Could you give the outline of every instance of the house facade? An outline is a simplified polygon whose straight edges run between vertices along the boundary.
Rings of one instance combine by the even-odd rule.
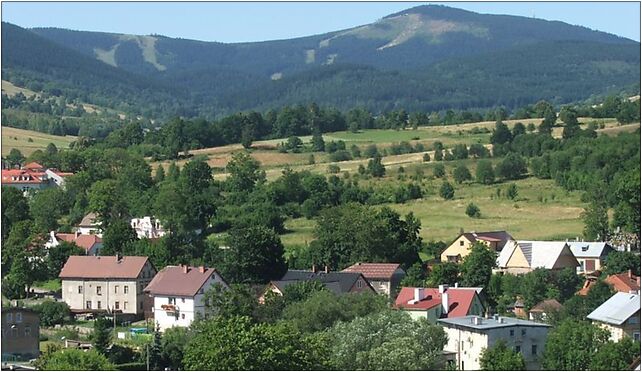
[[[554,299],[548,299],[542,301],[531,308],[529,312],[529,320],[534,321],[546,321],[551,314],[562,309],[562,305],[558,301]]]
[[[76,232],[83,235],[96,235],[102,238],[102,224],[99,220],[97,215],[92,212],[84,216],[81,221],[76,227]]]
[[[138,238],[140,239],[144,238],[153,239],[159,238],[169,233],[163,227],[159,220],[153,217],[147,216],[141,218],[135,218],[131,219],[130,223],[131,227],[135,230]]]
[[[32,162],[25,165],[20,169],[2,169],[2,178],[1,182],[2,186],[7,186],[17,188],[26,193],[32,190],[39,190],[51,187],[64,187],[64,178],[74,174],[72,173],[61,172],[55,169],[47,169],[38,163]]]
[[[229,288],[229,286],[216,269],[202,267],[192,267],[185,265],[179,266],[167,266],[159,272],[145,289],[145,292],[152,296],[154,320],[162,333],[169,328],[178,326],[183,327],[189,327],[198,314],[205,315],[205,305],[203,299],[205,292],[216,284],[220,284],[224,288]]]
[[[1,326],[2,334],[1,345],[2,343],[2,361],[11,360],[29,360],[39,357],[39,342],[40,330],[39,317],[38,313],[30,309],[14,307],[8,308],[2,308],[1,314],[2,320]]]
[[[583,274],[590,273],[601,270],[607,256],[613,250],[606,242],[568,242],[569,247],[578,261],[579,265],[577,268],[577,274]]]
[[[492,231],[490,232],[478,232],[462,233],[445,249],[441,255],[441,262],[461,262],[470,252],[472,245],[476,242],[480,242],[486,245],[490,249],[496,252],[502,249],[502,248],[507,241],[514,239],[506,231]]]
[[[143,317],[146,306],[151,306],[147,297],[143,291],[155,275],[156,270],[146,257],[132,256],[70,256],[59,276],[62,280],[62,297],[73,313],[88,313],[117,312],[127,319],[137,319]]]
[[[588,315],[587,318],[594,323],[610,332],[610,340],[616,342],[627,336],[633,338],[636,342],[640,342],[640,295],[622,292],[618,292]]]
[[[544,349],[550,325],[519,319],[503,317],[484,318],[476,316],[465,316],[453,318],[439,319],[437,323],[442,326],[448,337],[448,341],[445,347],[446,351],[455,353],[458,370],[481,370],[480,359],[484,349],[492,347],[500,340],[504,340],[508,347],[522,354],[526,363],[526,370],[533,370],[541,369],[540,359]]]
[[[391,298],[396,297],[396,290],[405,276],[405,272],[400,266],[400,264],[392,263],[357,263],[343,270],[342,272],[354,272],[361,273],[377,293],[385,295]]]
[[[564,242],[534,241],[516,241],[512,240],[507,242],[498,257],[497,261],[498,271],[505,272],[511,274],[524,274],[539,268],[544,268],[550,270],[561,270],[565,268],[573,268],[574,270],[580,265],[570,249],[568,243]]]
[[[422,318],[426,319],[432,324],[436,324],[437,320],[441,318],[451,318],[472,315],[483,316],[485,309],[479,296],[475,289],[470,289],[450,288],[446,285],[440,285],[439,288],[427,288],[403,287],[400,292],[395,301],[395,308],[405,311],[414,319],[418,319]]]

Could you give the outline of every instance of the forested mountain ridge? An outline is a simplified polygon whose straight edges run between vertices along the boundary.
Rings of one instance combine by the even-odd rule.
[[[418,6],[383,18],[371,24],[324,34],[286,40],[230,44],[171,38],[157,35],[141,36],[44,28],[26,29],[3,23],[3,78],[21,86],[36,81],[39,87],[68,95],[83,95],[83,101],[157,119],[176,116],[213,118],[244,110],[263,110],[301,103],[333,106],[342,110],[363,106],[375,113],[398,109],[433,111],[452,109],[486,108],[502,105],[512,108],[543,99],[559,104],[585,99],[591,96],[622,92],[638,93],[640,76],[640,44],[617,36],[559,22],[511,16],[481,14],[442,6]],[[57,57],[51,60],[41,55],[44,48]],[[37,43],[16,41],[34,39]]]

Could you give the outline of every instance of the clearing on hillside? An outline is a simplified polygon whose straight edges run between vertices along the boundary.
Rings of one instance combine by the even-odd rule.
[[[44,150],[50,142],[60,149],[64,148],[68,148],[71,142],[75,141],[78,138],[74,136],[57,136],[33,131],[1,126],[2,148],[2,156],[6,156],[13,148],[19,149],[24,156],[28,156],[38,149]]]

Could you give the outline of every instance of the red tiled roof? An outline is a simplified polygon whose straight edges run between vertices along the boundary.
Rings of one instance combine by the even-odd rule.
[[[424,288],[424,299],[415,304],[408,304],[408,302],[414,298],[414,287],[403,287],[400,292],[395,302],[395,307],[404,309],[415,310],[427,310],[439,305],[441,305],[441,295],[437,288]],[[476,291],[473,289],[447,288],[449,312],[447,318],[459,317],[468,315],[469,310],[476,295]]]
[[[542,301],[534,306],[530,311],[533,312],[544,312],[554,310],[558,310],[562,308],[562,306],[557,300],[553,299],[548,299]]]
[[[89,278],[93,279],[110,278],[128,279],[133,278],[137,278],[148,260],[148,258],[143,256],[124,256],[119,262],[116,256],[70,256],[61,271],[59,277],[62,278]]]
[[[4,168],[1,172],[3,184],[23,184],[28,183],[37,184],[49,182],[48,179],[43,180],[39,179],[47,174],[43,172],[33,172],[28,170],[20,169],[16,169],[4,170]],[[13,177],[18,177],[18,180],[13,180]],[[22,180],[25,176],[28,180]]]
[[[73,243],[82,248],[87,252],[96,244],[102,242],[101,238],[95,235],[91,234],[81,234],[77,235],[73,233],[57,233],[55,238],[68,242]]]
[[[220,275],[215,268],[203,268],[203,272],[197,267],[187,267],[187,273],[184,272],[184,266],[168,266],[158,272],[150,283],[144,290],[152,295],[165,295],[188,296],[195,296],[208,279],[216,273],[220,278]]]
[[[36,162],[31,162],[23,166],[23,169],[44,169],[44,167],[40,164]]]
[[[624,292],[628,293],[631,291],[638,291],[641,289],[640,282],[640,277],[630,273],[631,272],[625,272],[623,273],[615,274],[608,276],[605,282],[612,285],[617,292]]]
[[[385,279],[390,280],[392,277],[395,271],[399,268],[400,264],[396,263],[357,263],[343,270],[343,272],[356,272],[360,273],[367,279]]]

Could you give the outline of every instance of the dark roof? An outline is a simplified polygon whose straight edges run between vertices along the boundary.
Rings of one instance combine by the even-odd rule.
[[[355,272],[330,272],[326,273],[325,271],[317,272],[302,270],[288,270],[286,273],[278,282],[294,282],[314,280],[320,281],[322,283],[330,283],[337,282],[341,293],[349,292],[350,290],[362,275],[361,273]],[[368,286],[370,286],[365,277],[364,280]]]
[[[291,280],[287,281],[272,281],[271,283],[282,293],[284,292],[285,288],[292,284],[298,283],[300,281],[296,280]],[[337,282],[322,282],[323,285],[330,291],[336,294],[338,294],[342,293],[340,284]]]
[[[85,215],[81,221],[78,226],[81,227],[90,227],[99,226],[102,224],[98,221],[97,220],[98,218],[96,213],[91,212],[86,215]]]
[[[549,311],[553,311],[558,310],[562,308],[562,306],[557,300],[553,299],[548,299],[542,301],[534,306],[530,311],[533,312],[541,312],[543,313]]]
[[[137,278],[145,265],[148,261],[148,258],[143,256],[124,256],[119,260],[117,256],[70,256],[59,274],[59,278],[90,278],[94,279],[115,278],[125,279]]]
[[[211,277],[217,275],[224,282],[225,282],[215,268],[206,268],[178,266],[168,266],[159,271],[144,291],[154,295],[195,296],[207,281]]]

